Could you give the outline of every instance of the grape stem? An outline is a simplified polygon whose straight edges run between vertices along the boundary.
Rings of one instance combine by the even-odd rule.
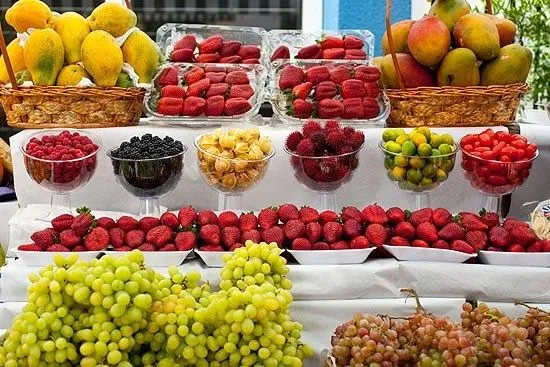
[[[426,312],[425,308],[421,305],[418,294],[417,293],[414,289],[410,288],[403,288],[399,290],[402,292],[407,293],[407,298],[412,296],[413,297],[414,297],[416,304],[416,312],[418,313],[422,312]]]
[[[526,307],[526,308],[535,310],[542,313],[548,314],[548,311],[543,310],[538,307],[535,307],[523,302],[515,302],[514,305],[518,305]]]

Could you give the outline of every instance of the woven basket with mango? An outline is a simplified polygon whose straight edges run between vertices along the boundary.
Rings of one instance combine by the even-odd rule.
[[[514,122],[523,95],[529,90],[529,85],[525,83],[532,63],[532,52],[521,44],[515,44],[516,25],[512,22],[492,15],[492,5],[490,0],[486,0],[486,14],[473,13],[466,0],[434,0],[428,14],[417,21],[406,20],[391,24],[391,0],[386,1],[386,32],[382,40],[382,48],[385,56],[374,59],[382,72],[382,80],[391,103],[391,112],[387,124],[394,127],[435,126],[481,126],[504,125]]]
[[[10,126],[22,128],[53,128],[57,127],[88,128],[124,126],[137,124],[141,116],[145,91],[143,87],[150,83],[158,68],[160,57],[160,52],[154,41],[136,27],[137,19],[128,2],[124,5],[110,2],[101,4],[86,18],[74,12],[55,13],[41,0],[18,0],[5,12],[5,21],[18,33],[18,37],[7,45],[0,27],[0,47],[2,54],[0,61],[0,100]]]

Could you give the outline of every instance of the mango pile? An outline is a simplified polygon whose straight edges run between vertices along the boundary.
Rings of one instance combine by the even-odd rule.
[[[134,84],[127,72],[122,70],[124,63],[129,64],[139,77],[139,83],[150,83],[162,60],[162,54],[153,40],[144,32],[136,28],[137,18],[133,11],[118,3],[104,3],[95,8],[87,18],[75,12],[55,13],[41,0],[17,0],[5,13],[6,22],[18,33],[29,33],[23,48],[17,38],[6,47],[18,84],[31,80],[34,85],[47,86],[73,86],[78,84],[84,76],[89,79],[98,87],[130,87]],[[0,59],[0,83],[5,84],[10,82],[3,55]],[[133,30],[120,47],[116,38],[126,35],[132,28]]]
[[[417,21],[403,20],[390,26],[399,68],[402,74],[405,87],[410,88],[425,86],[455,86],[460,87],[475,86],[503,85],[526,82],[532,62],[532,53],[528,48],[514,43],[517,27],[512,21],[488,14],[473,13],[466,0],[434,0],[429,13]],[[399,82],[392,59],[387,34],[382,37],[382,49],[385,56],[376,58],[374,62],[382,69],[382,81],[387,88],[399,88]]]

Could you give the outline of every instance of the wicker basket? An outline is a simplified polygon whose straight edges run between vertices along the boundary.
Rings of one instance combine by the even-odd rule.
[[[527,83],[507,85],[460,87],[429,87],[405,88],[402,75],[395,54],[395,47],[391,33],[391,0],[386,0],[386,29],[394,66],[398,79],[400,89],[385,89],[391,104],[391,112],[386,124],[392,127],[441,126],[485,126],[506,125],[514,122],[523,95],[530,90]],[[491,0],[486,0],[486,12],[490,14],[492,10]]]
[[[46,86],[18,87],[7,52],[3,32],[0,25],[0,47],[13,88],[0,87],[0,101],[5,112],[8,125],[19,128],[91,128],[114,127],[134,125],[138,123],[142,113],[145,90],[137,87],[127,88],[110,87],[106,88],[100,87]],[[127,7],[131,3],[127,1]]]

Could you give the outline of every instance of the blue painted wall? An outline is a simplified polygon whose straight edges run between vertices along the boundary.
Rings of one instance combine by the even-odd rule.
[[[385,30],[385,0],[323,0],[323,28],[328,30],[347,29],[367,29],[375,35],[375,51],[376,55],[381,55],[381,45],[380,41]],[[393,0],[392,23],[404,19],[410,19],[411,15],[411,0]]]

